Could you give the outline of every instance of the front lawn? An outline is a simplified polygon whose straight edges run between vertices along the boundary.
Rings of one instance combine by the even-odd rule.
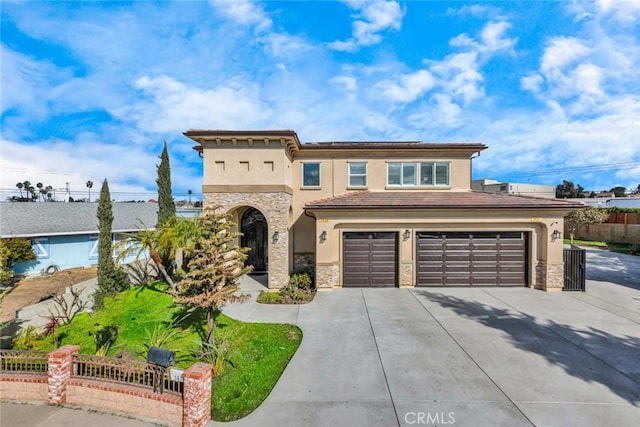
[[[95,336],[102,337],[114,333],[115,339],[108,348],[107,355],[114,356],[119,354],[136,355],[142,360],[146,357],[147,348],[171,330],[173,336],[163,347],[176,351],[176,366],[186,368],[198,360],[196,355],[199,342],[206,328],[206,314],[199,312],[187,314],[183,308],[174,304],[172,297],[165,292],[166,288],[162,283],[127,290],[113,298],[107,298],[103,309],[92,314],[83,313],[75,317],[71,323],[57,328],[59,345],[74,344],[80,345],[80,353],[95,354],[97,346]],[[216,316],[216,336],[225,340],[229,350],[223,372],[213,380],[211,409],[213,420],[231,421],[245,416],[254,410],[269,394],[286,366],[298,347],[302,338],[302,332],[297,326],[288,324],[268,324],[239,322],[220,313]],[[32,342],[34,350],[50,350],[55,347],[53,336],[44,336]]]

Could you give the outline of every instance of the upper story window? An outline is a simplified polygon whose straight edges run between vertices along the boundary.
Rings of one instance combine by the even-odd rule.
[[[302,163],[302,187],[320,187],[320,163]]]
[[[419,184],[421,186],[450,186],[450,164],[446,162],[432,162],[410,163],[387,163],[388,170],[387,181],[387,186],[415,186]]]
[[[349,162],[348,165],[348,170],[349,178],[348,187],[367,187],[367,162]]]
[[[387,163],[388,168],[387,183],[390,186],[416,186],[417,182],[416,180],[417,176],[417,163]]]

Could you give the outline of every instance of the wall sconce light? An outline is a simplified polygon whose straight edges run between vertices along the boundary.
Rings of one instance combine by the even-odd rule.
[[[279,232],[277,231],[276,230],[273,234],[272,239],[273,243],[277,243],[279,239]]]
[[[560,231],[558,230],[554,230],[552,234],[553,241],[561,238],[562,236]]]
[[[319,237],[321,243],[326,241],[327,237],[327,233],[326,231],[322,231]]]
[[[408,240],[411,236],[410,230],[406,229],[403,234],[403,236],[404,240]]]

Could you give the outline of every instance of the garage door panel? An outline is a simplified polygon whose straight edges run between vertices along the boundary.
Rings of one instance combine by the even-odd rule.
[[[343,237],[343,287],[395,286],[397,274],[397,233],[385,232],[344,232]]]
[[[524,286],[526,281],[526,234],[521,232],[508,232],[428,233],[418,232],[417,236],[416,251],[416,268],[417,286]]]

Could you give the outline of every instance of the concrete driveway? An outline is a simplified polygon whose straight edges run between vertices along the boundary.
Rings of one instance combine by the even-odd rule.
[[[297,307],[247,304],[229,306],[226,311],[230,316],[253,321],[280,321],[298,324],[304,331],[303,342],[272,393],[257,411],[232,426],[377,426],[440,425],[481,426],[636,426],[640,417],[640,292],[628,284],[626,275],[608,274],[607,278],[624,284],[588,281],[588,292],[552,294],[521,288],[344,289],[319,293],[311,304]],[[242,284],[256,293],[262,287],[248,278]],[[618,255],[613,258],[617,262],[636,262]],[[638,283],[640,275],[634,274],[631,280]]]

